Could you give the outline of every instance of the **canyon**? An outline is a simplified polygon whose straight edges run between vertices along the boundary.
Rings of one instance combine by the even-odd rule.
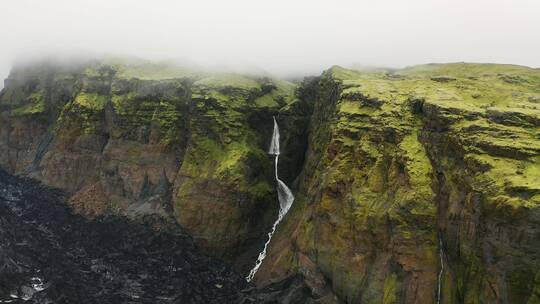
[[[301,292],[295,303],[540,303],[540,70],[516,65],[460,63],[418,65],[403,69],[375,69],[355,70],[334,66],[320,74],[294,83],[268,76],[199,71],[175,65],[138,60],[104,59],[68,63],[46,61],[14,66],[0,93],[0,167],[8,173],[29,178],[65,193],[65,203],[75,215],[93,222],[114,215],[135,222],[150,216],[175,226],[190,237],[201,253],[226,262],[234,270],[234,288],[245,288],[235,278],[248,275],[279,212],[273,156],[267,154],[275,118],[281,130],[279,165],[280,179],[290,187],[295,199],[268,246],[267,256],[252,281],[259,288],[285,289],[293,280]]]

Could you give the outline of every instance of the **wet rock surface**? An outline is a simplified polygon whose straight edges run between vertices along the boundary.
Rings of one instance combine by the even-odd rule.
[[[142,219],[142,223],[136,223],[120,217],[108,216],[89,221],[77,215],[73,215],[64,203],[63,192],[47,188],[32,180],[15,177],[0,170],[0,303],[219,303],[236,303],[246,296],[239,291],[249,287],[242,277],[232,271],[226,264],[199,253],[189,236],[182,233],[180,227],[154,218]]]

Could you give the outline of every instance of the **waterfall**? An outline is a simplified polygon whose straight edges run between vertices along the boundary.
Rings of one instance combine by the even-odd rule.
[[[268,153],[271,155],[279,156],[280,152],[280,145],[279,141],[280,139],[279,128],[275,119],[275,117],[273,117],[273,122],[274,124],[272,137]],[[276,172],[277,174],[277,169]]]
[[[278,125],[274,116],[273,120],[274,124],[273,134],[268,153],[275,156],[274,164],[275,170],[275,177],[277,185],[277,189],[278,199],[280,206],[278,217],[274,223],[271,230],[268,234],[268,239],[265,243],[263,250],[260,252],[254,267],[251,270],[246,279],[249,283],[251,281],[261,265],[266,256],[267,248],[278,225],[284,217],[290,208],[294,200],[294,196],[291,191],[284,182],[279,179],[278,174],[278,165],[280,150],[279,139],[280,137]]]
[[[437,299],[437,304],[440,304],[441,296],[441,291],[442,277],[444,269],[444,266],[443,245],[441,236],[439,236],[439,250],[440,264],[440,268],[441,266],[438,276],[438,280]]]

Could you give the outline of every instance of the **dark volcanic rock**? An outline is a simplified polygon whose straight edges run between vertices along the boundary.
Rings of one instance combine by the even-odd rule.
[[[257,289],[222,261],[209,257],[198,250],[191,239],[180,226],[159,216],[144,216],[137,222],[124,217],[108,215],[92,220],[72,213],[66,202],[65,193],[45,186],[31,179],[12,176],[0,169],[0,303],[255,303],[312,303],[311,293],[298,275],[290,277],[261,289]]]
[[[154,218],[145,218],[139,224],[122,217],[107,216],[89,222],[79,215],[73,215],[64,203],[63,192],[47,188],[32,180],[13,177],[0,170],[0,303],[18,303],[27,299],[26,303],[232,303],[237,302],[239,291],[248,285],[241,276],[235,273],[221,261],[203,255],[195,247],[190,237],[183,233],[179,226]]]

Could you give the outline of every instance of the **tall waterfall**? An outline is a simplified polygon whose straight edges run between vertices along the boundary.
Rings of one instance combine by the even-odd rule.
[[[273,120],[274,124],[273,134],[268,153],[275,156],[274,167],[275,165],[275,177],[277,184],[277,189],[278,199],[280,206],[278,217],[274,223],[271,230],[268,234],[268,239],[265,244],[263,250],[260,252],[254,267],[251,270],[246,279],[249,283],[251,281],[261,265],[266,256],[267,248],[277,227],[290,208],[294,200],[294,196],[291,191],[284,182],[279,179],[278,174],[278,164],[280,149],[279,139],[280,137],[278,125],[274,116]]]

